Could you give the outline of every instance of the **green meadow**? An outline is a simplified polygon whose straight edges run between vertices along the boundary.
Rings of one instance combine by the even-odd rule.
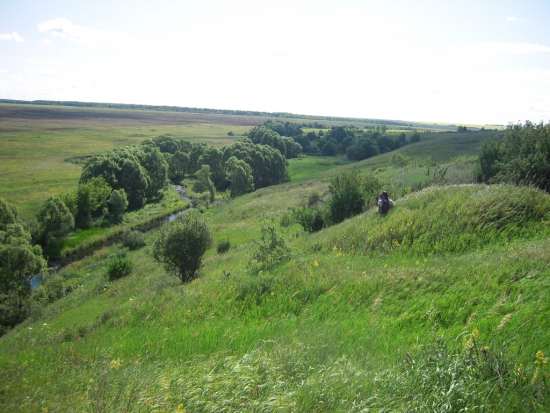
[[[306,157],[289,161],[290,182],[231,199],[223,198],[203,211],[214,237],[214,246],[205,255],[198,279],[184,285],[153,260],[150,246],[155,230],[146,235],[148,245],[139,250],[125,252],[135,265],[130,275],[113,282],[106,280],[107,264],[124,249],[119,244],[104,249],[59,271],[67,294],[62,299],[34,308],[31,318],[0,339],[0,409],[4,411],[79,412],[454,412],[546,412],[550,407],[550,374],[547,367],[550,350],[550,243],[550,195],[527,187],[474,185],[472,169],[478,145],[493,131],[467,134],[447,133],[429,134],[420,142],[362,162],[351,162],[339,157]],[[396,203],[388,216],[380,216],[370,203],[362,214],[310,235],[291,219],[291,209],[303,203],[313,191],[326,195],[331,177],[349,169],[376,175]],[[262,269],[250,256],[265,226],[274,226],[292,252],[290,261]],[[90,148],[97,152],[119,145],[98,133]],[[405,168],[391,165],[391,156],[400,152],[411,159]],[[229,239],[230,250],[218,254],[216,243]],[[124,128],[103,133],[121,138]],[[66,177],[67,188],[76,183],[78,167],[73,181]],[[156,126],[155,136],[169,131]],[[220,127],[219,142],[228,137]],[[20,204],[33,204],[14,195]]]

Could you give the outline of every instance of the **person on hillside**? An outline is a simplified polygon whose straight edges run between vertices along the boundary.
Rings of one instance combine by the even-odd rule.
[[[387,191],[382,191],[382,193],[376,197],[376,198],[378,202],[378,213],[381,214],[386,214],[393,206],[393,200],[389,198]]]

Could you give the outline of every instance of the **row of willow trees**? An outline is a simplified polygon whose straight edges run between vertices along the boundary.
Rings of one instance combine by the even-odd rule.
[[[312,131],[305,134],[299,124],[277,120],[267,120],[261,125],[250,130],[247,135],[254,143],[268,145],[277,149],[288,159],[297,157],[302,153],[324,156],[335,156],[339,154],[345,154],[348,159],[357,161],[395,150],[410,143],[414,143],[421,140],[420,134],[416,131],[410,134],[401,133],[397,135],[387,134],[387,126],[383,124],[373,128],[363,129],[351,125],[345,126],[336,126],[318,125],[327,130],[320,130],[316,133]]]

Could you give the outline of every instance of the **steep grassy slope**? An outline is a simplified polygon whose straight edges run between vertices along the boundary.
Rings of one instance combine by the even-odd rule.
[[[306,234],[296,225],[281,230],[293,251],[292,261],[268,271],[249,265],[251,240],[258,237],[262,223],[275,223],[310,190],[324,190],[323,180],[307,181],[264,189],[205,211],[218,240],[230,238],[232,249],[224,255],[209,251],[199,279],[183,286],[150,259],[147,248],[129,254],[136,265],[132,275],[106,286],[103,276],[110,249],[62,271],[66,283],[77,287],[70,295],[46,308],[36,322],[28,322],[0,340],[0,406],[6,411],[457,411],[463,408],[482,411],[545,411],[550,405],[546,358],[550,336],[548,287],[550,283],[548,231],[550,196],[527,188],[470,186],[429,188],[396,200],[396,206],[388,217],[379,217],[373,210],[315,234]]]

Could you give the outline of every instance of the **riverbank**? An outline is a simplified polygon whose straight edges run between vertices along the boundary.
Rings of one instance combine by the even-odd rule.
[[[89,229],[80,231],[64,240],[49,250],[45,250],[45,255],[49,262],[50,266],[61,267],[92,254],[99,249],[120,242],[122,234],[125,230],[137,230],[141,232],[146,232],[158,227],[168,221],[172,220],[178,215],[191,207],[191,201],[187,196],[185,188],[179,185],[175,185],[165,191],[164,199],[155,204],[151,204],[138,211],[126,214],[122,223],[109,227],[93,227]]]

